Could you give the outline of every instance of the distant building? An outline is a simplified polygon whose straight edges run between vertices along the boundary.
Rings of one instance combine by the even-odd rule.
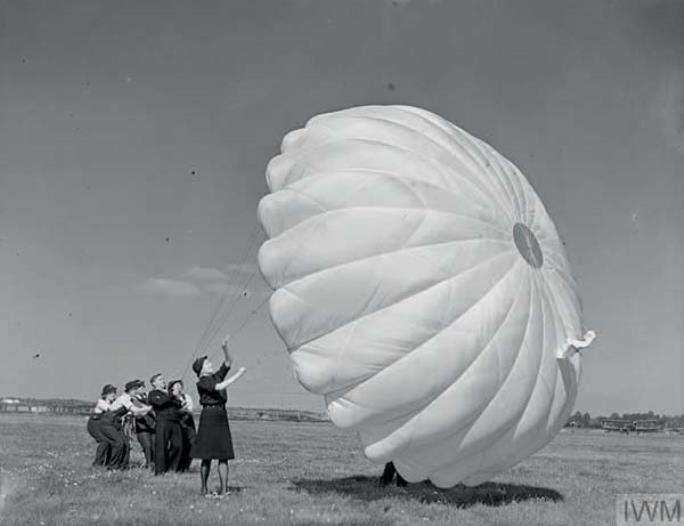
[[[637,433],[650,432],[658,432],[662,430],[662,425],[656,420],[645,420],[637,420],[633,422],[634,429]]]
[[[614,431],[626,433],[634,432],[639,433],[658,432],[662,430],[662,426],[656,419],[626,420],[607,419],[602,422],[602,426],[605,431]]]

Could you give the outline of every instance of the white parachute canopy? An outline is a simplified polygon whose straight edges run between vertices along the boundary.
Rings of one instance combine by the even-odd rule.
[[[270,300],[271,319],[290,352],[296,376],[306,389],[324,395],[331,420],[339,427],[358,430],[366,457],[380,463],[392,460],[407,481],[430,480],[439,487],[479,483],[522,460],[549,442],[566,422],[575,400],[580,369],[579,353],[584,332],[578,295],[561,240],[541,201],[520,171],[490,146],[429,111],[407,106],[366,106],[320,115],[283,139],[282,153],[271,160],[266,173],[271,192],[260,201],[259,218],[269,238],[259,250],[259,267],[274,292]]]

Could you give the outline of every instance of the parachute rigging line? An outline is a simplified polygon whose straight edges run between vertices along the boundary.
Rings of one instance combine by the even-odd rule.
[[[254,309],[250,313],[237,328],[231,331],[231,335],[235,335],[239,333],[248,323],[254,319],[263,306],[267,304],[267,303],[270,298],[270,293],[267,293],[265,299]],[[215,350],[211,355],[212,358],[219,352]]]
[[[212,331],[226,302],[231,294],[231,290],[229,286],[219,299],[207,325],[203,331],[198,342],[193,351],[182,373],[179,377],[184,378],[188,371],[193,361],[203,347],[208,344],[207,337]],[[255,246],[255,241],[258,241],[260,229],[257,225],[252,232],[246,244],[243,258],[238,265],[229,271],[226,278],[228,284],[238,274],[249,258],[249,256]],[[240,298],[245,288],[238,295],[234,296],[228,304],[230,310]],[[247,286],[256,272],[256,268],[247,280]],[[219,323],[219,329],[224,324]]]
[[[209,346],[220,332],[223,327],[225,327],[241,298],[243,297],[255,275],[257,274],[258,270],[256,267],[250,274],[243,288],[239,291],[237,299],[229,307],[225,315],[219,318],[219,323],[214,328],[210,336],[206,340],[204,346],[200,348],[198,354],[205,353]]]
[[[201,335],[200,339],[193,352],[195,356],[208,342],[206,341],[207,337],[212,331],[219,317],[219,315],[231,294],[231,288],[228,286],[221,296],[215,308],[208,324]],[[226,277],[227,284],[230,284],[239,273],[241,269],[247,261],[254,246],[254,242],[259,229],[255,229],[251,234],[246,245],[244,255],[240,263],[229,271]],[[240,296],[234,296],[228,304],[229,305],[240,299]]]

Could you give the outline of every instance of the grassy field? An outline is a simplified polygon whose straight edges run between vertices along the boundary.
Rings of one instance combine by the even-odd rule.
[[[150,524],[180,525],[193,524],[278,524],[411,525],[424,523],[470,525],[587,525],[614,524],[615,495],[630,492],[684,492],[684,437],[663,435],[629,436],[577,431],[561,433],[549,446],[515,468],[478,487],[439,490],[427,484],[412,485],[407,488],[377,488],[376,481],[381,468],[368,462],[358,450],[355,437],[341,432],[329,424],[233,421],[232,425],[238,458],[230,464],[232,495],[220,500],[201,498],[196,464],[190,474],[154,477],[139,468],[120,473],[103,473],[90,467],[95,444],[85,431],[85,418],[0,414],[0,525]],[[134,444],[133,463],[138,465],[142,459],[138,444]]]

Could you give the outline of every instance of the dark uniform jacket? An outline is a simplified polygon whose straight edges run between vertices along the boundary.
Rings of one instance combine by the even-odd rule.
[[[155,416],[154,411],[151,411],[146,414],[135,418],[135,433],[154,433],[156,426],[156,420]],[[143,396],[139,399],[133,398],[134,404],[138,405],[145,404],[149,404],[148,400],[146,396]]]
[[[177,422],[180,422],[180,412],[181,402],[177,399],[171,396],[166,392],[161,390],[155,389],[148,394],[148,401],[155,411],[157,421],[162,420]]]
[[[230,367],[223,363],[217,371],[210,375],[202,376],[196,384],[199,396],[199,402],[203,407],[210,406],[222,406],[226,404],[227,400],[227,395],[226,390],[215,390],[216,384],[222,382],[229,371]]]

